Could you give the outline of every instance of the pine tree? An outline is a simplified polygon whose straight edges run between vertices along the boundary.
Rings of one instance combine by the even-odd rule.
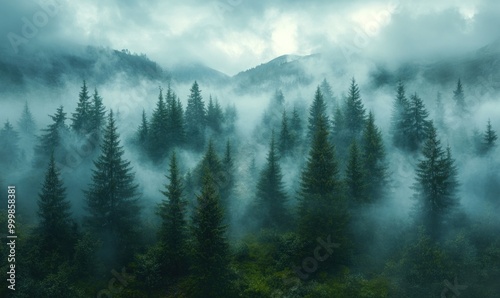
[[[3,128],[0,131],[0,159],[1,171],[10,169],[18,165],[20,157],[19,152],[20,152],[19,145],[19,136],[12,126],[9,121],[6,121]]]
[[[182,105],[179,99],[176,95],[171,89],[170,84],[167,91],[167,116],[168,120],[167,131],[167,137],[172,147],[178,146],[182,146],[184,144],[186,135],[185,136],[184,117],[184,113]]]
[[[462,84],[460,79],[458,79],[457,84],[457,86],[453,93],[453,98],[455,102],[455,104],[459,111],[462,112],[466,111],[465,97]]]
[[[90,98],[86,84],[85,80],[79,94],[79,99],[75,113],[72,114],[72,122],[71,127],[75,132],[84,134],[89,131],[91,119],[92,115],[91,116]]]
[[[55,114],[51,116],[53,123],[49,125],[46,129],[42,129],[45,133],[39,139],[39,143],[36,147],[35,152],[35,166],[39,167],[44,164],[51,154],[55,154],[56,161],[61,158],[60,154],[60,150],[64,147],[63,141],[63,137],[67,134],[68,129],[65,123],[66,118],[66,114],[64,111],[63,106],[61,106],[57,109]]]
[[[41,191],[39,195],[38,205],[39,209],[38,213],[40,220],[38,227],[36,230],[36,236],[40,238],[40,248],[42,255],[49,257],[51,255],[56,255],[61,262],[69,260],[72,254],[73,246],[76,242],[76,240],[73,227],[74,223],[71,218],[70,203],[66,198],[66,190],[60,177],[60,174],[55,164],[54,156],[51,155],[49,164]]]
[[[356,141],[353,141],[350,147],[349,154],[346,171],[346,181],[347,193],[349,201],[354,206],[367,202],[366,189],[365,175],[363,167],[362,162],[361,154]]]
[[[274,132],[271,137],[270,148],[267,157],[267,163],[266,165],[260,174],[260,178],[257,185],[257,200],[259,217],[261,218],[263,228],[272,228],[282,230],[289,226],[289,218],[286,206],[287,196],[284,188],[283,177],[279,161],[278,153],[275,144]]]
[[[416,192],[415,195],[419,212],[420,219],[425,226],[427,231],[433,239],[437,239],[442,230],[445,219],[459,205],[459,201],[457,197],[458,182],[457,177],[457,169],[451,156],[451,151],[448,146],[446,152],[442,149],[434,126],[431,124],[429,131],[428,137],[422,150],[423,159],[419,161],[416,171],[416,181],[413,187]]]
[[[139,220],[138,186],[134,181],[134,174],[129,162],[123,158],[124,152],[123,148],[120,144],[119,136],[112,110],[108,116],[108,122],[105,128],[101,148],[101,154],[94,163],[94,169],[92,175],[92,181],[85,193],[89,215],[85,219],[86,225],[100,238],[112,254],[108,259],[111,263],[115,261],[124,261],[131,253],[129,246],[133,244],[138,235],[136,231]]]
[[[366,118],[364,106],[360,97],[360,92],[358,86],[353,77],[348,93],[345,106],[344,117],[345,125],[349,132],[351,138],[357,138],[361,133],[365,125]]]
[[[224,117],[222,109],[217,99],[215,99],[215,102],[213,101],[211,96],[210,95],[209,102],[207,109],[207,127],[211,128],[216,134],[218,134],[222,132],[222,127],[224,120],[223,116]]]
[[[90,120],[89,131],[95,134],[100,137],[102,128],[105,124],[105,120],[106,109],[103,103],[103,99],[95,88],[92,100],[93,101],[89,104],[90,106],[89,110],[90,114]]]
[[[197,151],[201,151],[205,144],[205,140],[206,114],[205,106],[203,100],[199,86],[195,80],[190,91],[191,93],[188,99],[185,115],[186,127],[186,131],[187,141],[191,148]]]
[[[299,196],[299,228],[298,232],[302,239],[308,243],[308,247],[312,249],[314,242],[319,237],[323,239],[327,237],[338,243],[343,247],[343,251],[336,251],[333,255],[329,257],[328,262],[336,263],[345,258],[347,245],[346,228],[348,216],[342,189],[334,147],[328,142],[328,129],[326,119],[320,116],[318,120],[317,125],[307,163],[302,173]]]
[[[320,89],[324,97],[324,98],[327,103],[330,103],[330,105],[334,110],[337,106],[337,103],[331,86],[325,78],[320,85]]]
[[[163,91],[160,87],[160,91],[157,104],[155,109],[152,114],[150,123],[148,131],[148,147],[150,156],[154,161],[158,161],[162,159],[167,153],[169,148],[169,144],[167,136],[168,134],[168,120],[167,107],[163,97]]]
[[[235,124],[238,117],[237,111],[235,106],[234,104],[230,105],[229,104],[225,107],[224,114],[224,124],[225,132],[228,134],[234,133],[236,128]]]
[[[379,129],[375,124],[375,120],[372,112],[370,112],[368,116],[367,123],[364,130],[362,142],[362,152],[363,164],[366,182],[367,197],[369,202],[374,202],[379,200],[383,197],[385,193],[388,175],[387,172],[387,167],[385,163],[385,151],[383,143],[382,135]]]
[[[221,297],[232,297],[230,272],[229,245],[226,238],[226,227],[223,223],[223,211],[220,206],[218,193],[214,181],[211,176],[211,171],[206,168],[203,178],[203,185],[201,194],[197,196],[197,206],[192,220],[193,224],[193,234],[194,244],[192,273],[193,271],[193,281],[195,288],[192,297],[216,298]]]
[[[221,205],[225,210],[229,210],[230,206],[230,199],[232,195],[233,189],[235,185],[235,169],[232,150],[231,144],[229,140],[227,140],[226,145],[224,156],[222,163],[222,170],[224,174],[224,183],[221,187],[220,191],[221,201]]]
[[[427,135],[429,130],[430,122],[428,119],[429,115],[428,111],[427,111],[423,102],[416,93],[411,96],[410,103],[410,107],[409,130],[406,135],[407,139],[408,148],[412,151],[418,150],[423,142],[427,139]]]
[[[29,108],[28,103],[26,100],[20,119],[18,121],[18,126],[21,133],[27,135],[34,135],[36,129],[36,125],[32,114]]]
[[[302,120],[299,115],[297,108],[294,106],[291,119],[290,122],[290,132],[292,137],[292,141],[295,145],[299,145],[302,141],[303,131],[303,127]]]
[[[490,119],[488,119],[486,130],[483,135],[482,146],[482,151],[484,154],[490,152],[496,145],[496,141],[498,138],[497,134],[496,134],[495,130],[493,130]]]
[[[212,139],[210,139],[207,148],[206,152],[203,158],[199,164],[197,168],[197,181],[199,186],[203,185],[204,173],[205,171],[209,171],[211,176],[214,181],[217,191],[220,191],[220,186],[225,185],[225,177],[222,163],[220,159],[215,150]]]
[[[281,128],[280,132],[278,145],[280,156],[284,157],[291,153],[294,149],[293,136],[288,128],[288,120],[289,122],[286,112],[286,110],[283,110],[282,117]]]
[[[402,81],[399,81],[397,88],[397,94],[395,99],[393,105],[391,120],[391,129],[393,145],[399,148],[404,149],[408,148],[407,139],[407,134],[410,129],[410,102],[407,98],[405,94],[405,87]]]
[[[144,145],[148,139],[148,130],[149,126],[145,110],[143,108],[141,124],[138,129],[137,132],[137,140],[139,145],[144,146]]]
[[[326,112],[327,107],[322,94],[319,85],[316,90],[315,96],[312,104],[309,110],[308,127],[308,136],[311,140],[313,138],[317,129],[318,124],[317,124],[320,118],[324,118],[327,124],[329,121]]]
[[[186,207],[187,203],[183,196],[183,186],[182,179],[179,172],[176,155],[174,151],[170,160],[169,176],[166,177],[169,179],[169,184],[165,186],[165,190],[161,192],[166,198],[161,203],[159,207],[159,214],[162,219],[162,226],[160,234],[161,242],[163,246],[163,253],[162,257],[163,261],[162,267],[162,271],[172,278],[177,278],[185,274],[188,267],[187,262],[187,232]]]

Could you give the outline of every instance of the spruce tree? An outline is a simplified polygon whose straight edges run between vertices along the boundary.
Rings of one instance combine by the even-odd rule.
[[[224,112],[224,128],[226,133],[229,134],[234,133],[236,128],[235,124],[238,117],[238,116],[236,108],[234,104],[230,105],[229,104],[225,107]]]
[[[18,121],[18,125],[20,132],[21,133],[25,135],[33,135],[35,134],[36,126],[33,116],[29,108],[28,103],[26,100],[20,119]]]
[[[280,157],[281,156],[283,157],[288,155],[294,150],[293,136],[288,127],[288,123],[289,121],[286,112],[286,110],[283,110],[282,117],[281,126],[278,145]]]
[[[349,151],[349,155],[347,164],[345,182],[347,189],[347,193],[349,202],[354,206],[364,203],[368,202],[366,194],[366,189],[365,174],[362,162],[361,154],[356,141],[353,141],[350,147]]]
[[[287,196],[284,188],[283,177],[280,165],[279,164],[279,158],[275,143],[274,132],[271,137],[270,148],[267,157],[267,163],[260,174],[260,178],[257,185],[257,200],[259,217],[261,218],[262,227],[267,228],[272,228],[280,230],[284,230],[289,224],[289,216],[286,206]]]
[[[335,109],[337,106],[336,97],[335,99],[334,94],[331,86],[326,79],[325,77],[324,79],[320,85],[320,89],[323,95],[326,102],[331,104],[329,105]]]
[[[463,112],[467,110],[466,109],[465,97],[462,84],[460,79],[458,79],[456,88],[453,92],[453,98],[455,102],[455,104],[459,112]]]
[[[137,139],[138,143],[140,146],[144,146],[148,139],[148,132],[149,126],[145,110],[143,109],[141,121],[141,125],[139,127],[137,131]]]
[[[210,139],[205,154],[200,162],[197,167],[197,181],[199,186],[202,186],[204,177],[204,172],[209,171],[211,176],[214,181],[217,191],[220,191],[220,186],[224,185],[226,181],[225,182],[225,177],[222,163],[215,149],[212,138]]]
[[[79,94],[79,98],[75,112],[72,115],[72,122],[71,127],[75,132],[80,133],[87,133],[89,130],[92,116],[91,114],[90,97],[88,91],[85,80]]]
[[[163,95],[163,91],[160,87],[160,91],[156,107],[152,114],[148,131],[148,147],[150,156],[154,161],[158,161],[162,159],[167,153],[169,148],[169,144],[167,136],[168,134],[168,121],[167,106],[164,100]]]
[[[212,298],[225,297],[233,297],[231,283],[229,249],[229,245],[226,238],[226,231],[227,227],[223,224],[223,211],[220,205],[217,188],[211,175],[211,171],[205,168],[203,178],[203,185],[201,194],[197,196],[197,206],[192,220],[193,224],[192,228],[193,234],[193,265],[192,270],[193,276],[194,292],[189,296],[194,297]]]
[[[428,138],[425,143],[422,152],[423,158],[419,161],[416,171],[416,181],[413,187],[415,191],[415,197],[417,201],[418,213],[419,218],[432,238],[436,240],[442,231],[443,225],[446,219],[459,204],[459,200],[457,196],[458,183],[457,176],[457,169],[451,156],[451,151],[448,146],[446,152],[442,149],[436,130],[431,123],[429,131]]]
[[[297,108],[294,106],[292,113],[292,116],[290,120],[290,132],[292,137],[292,141],[295,145],[299,145],[302,141],[303,133],[303,126],[301,117],[299,115]]]
[[[312,140],[317,129],[318,123],[320,118],[324,118],[327,124],[329,122],[328,117],[326,113],[327,107],[322,94],[319,85],[316,90],[315,95],[313,102],[310,107],[309,111],[308,126],[308,137]]]
[[[307,244],[305,249],[313,249],[316,240],[319,238],[323,239],[328,238],[342,246],[342,250],[336,251],[333,255],[328,258],[328,262],[337,263],[346,258],[347,241],[346,234],[348,215],[344,197],[342,193],[342,184],[339,178],[339,172],[334,147],[328,142],[328,128],[326,119],[320,116],[318,120],[316,130],[305,168],[302,172],[299,195],[299,227],[298,232],[301,237]]]
[[[169,142],[172,147],[178,146],[182,146],[184,144],[186,135],[185,136],[184,113],[183,108],[181,103],[179,99],[176,95],[171,89],[170,84],[167,91],[167,116],[168,120],[167,131],[167,138]]]
[[[407,98],[405,94],[405,87],[402,81],[399,81],[397,88],[397,94],[393,104],[391,119],[391,129],[393,145],[401,149],[405,149],[408,148],[407,139],[407,133],[409,132],[411,124],[410,119],[410,102]]]
[[[366,191],[368,202],[375,202],[381,199],[384,195],[386,191],[388,175],[387,172],[387,167],[385,157],[386,156],[381,132],[375,124],[374,114],[371,111],[368,116],[367,123],[364,130],[362,141],[362,155],[366,186]]]
[[[184,198],[183,193],[183,187],[182,178],[179,172],[176,155],[174,151],[170,160],[169,173],[168,177],[169,184],[165,186],[165,190],[160,192],[167,198],[161,201],[159,208],[159,214],[162,219],[162,225],[160,233],[160,238],[162,245],[162,271],[172,278],[178,278],[185,274],[188,268],[187,259],[187,232],[186,207],[187,203]]]
[[[210,95],[209,102],[207,109],[207,127],[211,128],[214,133],[218,134],[222,132],[222,127],[224,120],[223,116],[224,117],[222,109],[217,99],[213,100],[211,96]]]
[[[0,131],[0,160],[1,170],[7,170],[20,165],[18,165],[20,157],[19,138],[18,134],[8,120],[4,123],[4,127]]]
[[[428,111],[427,111],[423,102],[416,93],[411,96],[410,103],[410,108],[409,129],[406,134],[408,147],[410,151],[414,151],[418,150],[423,142],[427,139],[427,135],[429,130],[430,122],[428,119],[429,115]]]
[[[85,192],[87,208],[89,214],[85,219],[86,224],[100,239],[111,254],[108,259],[112,266],[113,261],[123,261],[131,255],[130,247],[138,237],[137,228],[139,220],[138,186],[135,181],[130,162],[123,158],[124,152],[123,148],[120,144],[119,136],[112,110],[108,116],[108,123],[104,130],[103,140],[101,146],[101,154],[94,163],[94,168],[92,172],[92,180],[88,188]]]
[[[496,145],[496,140],[497,142],[498,137],[495,131],[492,127],[490,119],[488,119],[487,126],[485,131],[483,135],[482,144],[482,153],[486,154],[487,153],[491,151]]]
[[[68,128],[65,123],[66,118],[66,114],[64,111],[63,106],[61,106],[57,109],[55,114],[51,116],[53,123],[46,128],[41,131],[45,132],[39,139],[39,143],[35,149],[35,166],[40,167],[44,164],[51,154],[55,155],[56,160],[63,158],[60,151],[64,146],[63,138],[67,135]]]
[[[103,100],[96,88],[92,97],[92,101],[89,108],[90,114],[90,122],[89,131],[95,134],[100,138],[102,128],[105,124],[106,118],[105,120],[106,109],[103,103]]]
[[[363,129],[365,125],[365,118],[366,120],[365,110],[364,106],[360,97],[360,93],[358,85],[356,83],[353,77],[348,93],[345,105],[344,117],[345,125],[349,132],[351,139],[358,138]]]
[[[232,148],[231,144],[229,140],[227,140],[224,155],[222,162],[222,170],[224,174],[224,183],[221,187],[220,191],[221,201],[221,205],[225,210],[229,210],[230,206],[230,199],[232,195],[235,184],[235,165],[233,157]]]
[[[51,155],[48,168],[46,173],[44,182],[39,196],[38,205],[39,208],[38,213],[40,221],[36,230],[36,235],[40,240],[40,248],[42,255],[48,257],[54,255],[58,257],[61,262],[68,261],[72,254],[73,246],[76,241],[74,230],[74,223],[71,218],[71,206],[66,197],[66,190],[60,177],[60,174],[55,164],[54,156]]]
[[[189,97],[185,113],[186,133],[187,141],[190,147],[197,151],[201,151],[205,144],[206,111],[205,106],[198,83],[195,81],[192,86],[190,90],[191,93]]]

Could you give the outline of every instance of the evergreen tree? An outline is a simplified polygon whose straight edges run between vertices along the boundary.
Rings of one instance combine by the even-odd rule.
[[[144,145],[148,139],[148,131],[149,125],[147,119],[146,113],[144,109],[143,108],[141,124],[138,129],[137,132],[137,139],[139,143],[139,145],[144,146]]]
[[[462,84],[460,79],[458,79],[457,84],[457,86],[453,93],[453,97],[456,106],[460,112],[464,112],[466,110],[465,97]]]
[[[292,138],[292,140],[293,144],[297,145],[301,143],[303,134],[303,126],[301,117],[299,115],[297,108],[294,106],[291,119],[290,122],[290,131]]]
[[[224,124],[225,132],[229,134],[234,133],[236,127],[235,126],[236,121],[238,117],[236,108],[234,104],[230,105],[229,104],[225,107],[224,114]]]
[[[335,97],[331,86],[325,78],[320,85],[320,89],[323,95],[326,102],[331,104],[331,108],[332,107],[335,109],[337,106],[336,98]]]
[[[208,145],[206,152],[203,158],[199,164],[197,168],[197,181],[199,186],[202,186],[204,177],[204,172],[209,171],[212,178],[216,187],[216,190],[220,192],[220,186],[224,185],[226,181],[225,182],[225,177],[222,163],[220,159],[215,150],[212,139],[210,139]]]
[[[284,157],[292,152],[294,148],[293,137],[293,136],[288,127],[288,120],[289,122],[286,112],[286,110],[283,110],[282,117],[281,127],[278,145],[280,156]]]
[[[84,80],[81,90],[79,94],[79,99],[75,113],[72,114],[72,122],[71,127],[75,132],[80,133],[85,133],[89,131],[91,120],[92,118],[89,93],[85,82]]]
[[[419,212],[420,219],[425,226],[427,231],[433,239],[437,239],[442,230],[443,224],[447,216],[459,205],[459,201],[457,197],[458,182],[457,177],[457,169],[451,156],[451,151],[449,146],[445,152],[441,146],[434,127],[431,123],[429,131],[428,138],[425,143],[422,152],[423,158],[419,161],[416,171],[416,181],[413,187],[416,192],[415,195]]]
[[[62,157],[60,151],[64,146],[63,142],[63,138],[67,133],[68,128],[65,123],[66,118],[66,114],[64,111],[63,106],[61,106],[57,109],[55,114],[51,116],[53,123],[49,125],[46,129],[42,129],[45,133],[39,139],[39,143],[36,147],[35,152],[35,166],[39,167],[43,165],[52,153],[55,155],[56,161]]]
[[[173,91],[169,84],[166,97],[167,115],[167,139],[170,146],[174,147],[183,145],[185,140],[184,114],[183,108],[181,103],[179,99]]]
[[[362,147],[362,152],[363,164],[366,182],[367,198],[369,202],[374,202],[379,200],[384,196],[387,182],[387,167],[385,163],[385,151],[383,143],[382,135],[379,129],[375,124],[374,116],[371,111],[368,116],[367,123],[364,129]]]
[[[366,190],[365,175],[363,167],[362,162],[361,154],[356,141],[353,141],[350,147],[349,154],[346,171],[346,181],[347,193],[349,200],[353,205],[357,205],[367,202]]]
[[[187,203],[184,199],[183,194],[183,186],[182,179],[179,172],[176,155],[174,151],[170,160],[169,176],[166,177],[169,179],[169,184],[165,186],[165,190],[161,192],[166,198],[161,203],[159,207],[159,214],[162,219],[162,226],[160,234],[161,242],[163,246],[163,253],[162,257],[163,261],[162,271],[172,278],[177,278],[186,273],[187,266],[187,256],[186,252],[187,246],[187,234],[186,207]]]
[[[327,124],[329,121],[326,112],[327,107],[322,94],[319,85],[316,90],[315,96],[312,104],[309,110],[308,127],[308,136],[311,140],[313,138],[317,129],[319,119],[323,117]]]
[[[482,145],[482,149],[483,153],[487,153],[491,151],[496,145],[496,141],[498,138],[497,134],[496,134],[495,130],[493,130],[490,119],[488,119],[486,130],[483,135]]]
[[[202,150],[205,144],[205,134],[206,120],[206,112],[205,107],[199,86],[195,80],[190,90],[191,94],[189,96],[185,114],[187,143],[194,149],[198,151]]]
[[[286,207],[287,196],[284,188],[283,177],[279,161],[278,153],[275,144],[274,132],[271,137],[270,148],[267,157],[267,163],[266,165],[260,174],[260,178],[257,185],[257,194],[258,212],[264,228],[274,228],[280,230],[285,229],[289,224],[288,213]]]
[[[231,144],[229,140],[226,141],[226,147],[223,160],[222,161],[222,170],[224,174],[224,179],[225,183],[222,186],[220,190],[221,202],[221,206],[228,211],[230,207],[229,203],[235,183],[235,169],[232,150]]]
[[[311,249],[318,237],[325,239],[325,237],[331,238],[334,242],[341,245],[342,251],[336,251],[333,255],[328,258],[328,262],[337,263],[346,258],[347,247],[346,228],[348,216],[342,189],[334,147],[328,142],[328,130],[326,118],[320,116],[318,120],[317,125],[307,163],[302,173],[299,196],[299,228],[298,232],[301,237],[307,244],[305,249]]]
[[[108,116],[108,122],[104,132],[101,148],[101,154],[94,163],[94,169],[92,175],[92,181],[85,192],[88,214],[85,220],[86,224],[100,239],[111,254],[108,258],[112,266],[113,261],[123,261],[130,256],[131,251],[129,246],[133,244],[138,235],[136,231],[139,220],[138,186],[134,181],[134,174],[129,162],[123,158],[124,152],[123,148],[120,144],[119,136],[112,110]]]
[[[391,120],[391,129],[393,145],[399,148],[404,149],[408,148],[407,139],[407,133],[409,132],[411,123],[409,119],[411,118],[410,113],[410,102],[407,98],[405,94],[405,87],[402,81],[399,81],[397,88],[397,94],[395,99],[393,105]]]
[[[224,120],[224,117],[222,109],[217,99],[213,101],[211,96],[210,95],[209,102],[207,109],[207,127],[211,128],[214,132],[218,134],[222,132],[222,128]]]
[[[18,164],[20,158],[19,151],[19,138],[18,134],[8,120],[6,121],[3,128],[0,131],[0,163],[2,169],[0,171],[6,169],[10,169],[14,167]]]
[[[36,236],[40,238],[40,247],[41,253],[49,259],[54,255],[58,257],[60,262],[67,260],[72,256],[73,246],[76,242],[76,239],[73,227],[74,223],[71,218],[70,203],[66,198],[66,190],[60,177],[60,174],[55,165],[54,155],[51,155],[48,169],[47,170],[41,192],[39,194],[38,206],[39,208],[38,214],[40,218],[40,222],[36,231]]]
[[[103,103],[103,99],[95,88],[92,100],[90,104],[89,112],[90,110],[90,120],[89,131],[92,132],[100,137],[101,133],[101,130],[105,124],[105,120],[106,109]]]
[[[150,123],[148,131],[149,138],[148,145],[150,156],[154,161],[158,161],[162,159],[167,153],[169,148],[169,144],[167,136],[168,134],[168,120],[167,107],[163,97],[163,91],[160,87],[160,91],[156,107],[152,114]]]
[[[27,101],[26,101],[20,118],[18,121],[18,126],[21,133],[27,135],[34,135],[36,129],[36,125],[32,114],[29,108]]]
[[[197,206],[192,220],[193,224],[193,235],[194,243],[192,272],[193,272],[194,293],[192,293],[192,297],[214,298],[223,297],[233,297],[230,273],[229,245],[226,238],[226,227],[223,223],[223,211],[220,206],[218,193],[210,170],[204,169],[202,193],[197,196]]]
[[[423,102],[416,93],[411,96],[410,102],[410,106],[409,131],[407,131],[407,141],[408,147],[411,151],[415,151],[419,149],[421,145],[427,138],[428,130],[429,132],[430,121],[428,120],[429,114],[427,111]]]
[[[364,106],[360,97],[360,94],[358,86],[353,77],[348,93],[348,95],[346,100],[344,116],[345,125],[349,132],[351,139],[359,136],[363,129],[365,125],[365,119],[366,119]]]

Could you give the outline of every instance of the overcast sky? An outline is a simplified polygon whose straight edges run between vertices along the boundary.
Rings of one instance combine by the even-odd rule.
[[[44,20],[40,4],[53,0],[32,1],[3,0],[0,5],[0,20],[3,49],[13,50],[8,35],[9,31],[23,37],[24,18],[31,21],[37,18],[42,27],[20,47],[36,47],[43,43],[61,47],[72,44],[104,46],[116,49],[128,49],[132,52],[147,54],[150,58],[166,66],[176,62],[197,61],[231,75],[284,54],[298,54],[327,53],[336,49],[360,52],[369,57],[388,59],[418,59],[471,51],[496,40],[500,34],[500,4],[495,0],[475,0],[465,1],[437,0],[414,3],[403,1],[329,1],[325,0],[307,1],[222,0],[144,1],[133,0],[87,1],[75,1],[59,0],[59,12]]]

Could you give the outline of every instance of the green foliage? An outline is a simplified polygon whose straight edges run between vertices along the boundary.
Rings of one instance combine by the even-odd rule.
[[[53,122],[47,128],[42,130],[46,133],[39,137],[39,143],[35,149],[35,160],[34,164],[36,167],[40,167],[44,166],[51,154],[55,154],[54,155],[56,162],[61,161],[65,158],[63,149],[65,145],[63,139],[68,133],[68,129],[65,123],[66,118],[66,114],[63,109],[63,106],[60,106],[56,111],[54,115],[50,116]]]
[[[75,132],[80,133],[84,133],[89,132],[93,115],[91,114],[90,97],[85,81],[83,81],[83,85],[79,94],[79,98],[75,112],[72,115],[72,122],[71,127]]]
[[[27,101],[26,100],[21,116],[18,121],[18,127],[21,133],[27,135],[34,135],[34,134],[36,130],[36,124],[35,122]]]
[[[21,157],[19,153],[19,136],[12,126],[9,121],[6,121],[3,128],[0,131],[0,165],[2,165],[2,171],[11,169],[17,165]]]
[[[345,104],[344,117],[345,125],[349,132],[351,140],[359,137],[364,128],[366,119],[365,110],[364,106],[361,99],[360,94],[359,88],[355,81],[355,79],[353,78],[349,89],[347,98]]]
[[[186,131],[187,142],[190,147],[197,151],[201,151],[205,144],[205,138],[204,136],[206,124],[206,111],[205,106],[198,83],[195,81],[192,86],[190,90],[191,93],[188,99],[185,115]]]
[[[312,140],[314,137],[318,128],[318,123],[322,117],[327,125],[329,121],[326,113],[327,107],[324,98],[319,86],[318,86],[316,90],[313,102],[309,108],[308,129],[308,137]]]

